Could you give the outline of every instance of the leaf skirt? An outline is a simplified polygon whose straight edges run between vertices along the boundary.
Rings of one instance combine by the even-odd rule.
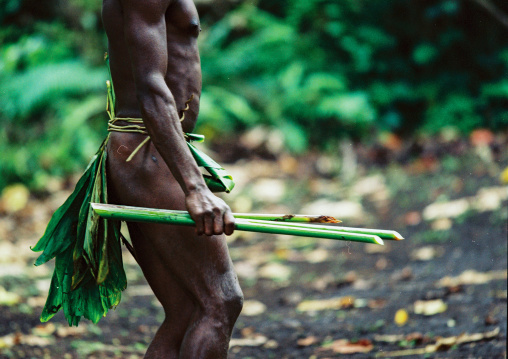
[[[118,305],[121,299],[121,293],[126,287],[127,283],[122,261],[122,255],[120,237],[120,221],[102,219],[91,210],[90,202],[108,203],[106,172],[106,146],[109,135],[101,146],[77,184],[73,192],[60,208],[54,213],[43,236],[31,250],[36,251],[43,251],[34,264],[38,266],[56,257],[55,266],[47,300],[40,318],[42,322],[46,322],[62,309],[70,326],[77,326],[82,316],[96,323],[112,308]]]

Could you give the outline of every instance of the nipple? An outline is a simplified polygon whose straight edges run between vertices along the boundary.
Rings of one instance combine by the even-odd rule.
[[[192,19],[190,22],[190,31],[194,36],[198,36],[201,31],[201,28],[198,20],[196,19]]]

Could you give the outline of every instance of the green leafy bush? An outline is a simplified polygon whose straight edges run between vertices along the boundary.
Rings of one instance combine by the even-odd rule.
[[[497,131],[508,127],[508,57],[506,28],[475,1],[443,0],[419,1],[392,0],[375,2],[323,0],[260,0],[242,2],[223,14],[205,2],[196,1],[204,29],[200,40],[203,74],[203,84],[199,128],[212,142],[257,126],[272,126],[285,136],[287,151],[302,153],[310,148],[333,149],[342,136],[366,142],[374,138],[377,131],[391,131],[407,137],[420,132],[434,134],[452,126],[465,136],[474,128],[485,127]],[[105,135],[105,88],[106,73],[102,59],[107,43],[100,19],[100,0],[43,1],[7,0],[0,3],[0,140],[0,188],[11,182],[20,181],[38,188],[43,186],[48,176],[67,174],[82,169]],[[503,0],[488,0],[499,13],[508,14],[508,3]]]

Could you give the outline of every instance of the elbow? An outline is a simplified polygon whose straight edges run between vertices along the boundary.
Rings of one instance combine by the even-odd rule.
[[[137,81],[136,82],[136,96],[139,104],[143,112],[150,112],[161,107],[167,107],[172,105],[172,97],[169,89],[163,77],[155,75],[156,76],[145,76]]]

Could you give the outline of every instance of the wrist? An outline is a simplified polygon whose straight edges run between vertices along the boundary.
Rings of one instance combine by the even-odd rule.
[[[184,191],[186,195],[188,195],[194,193],[199,193],[204,191],[208,188],[207,187],[205,183],[201,177],[201,181],[192,182],[190,183],[186,183],[185,186]]]

